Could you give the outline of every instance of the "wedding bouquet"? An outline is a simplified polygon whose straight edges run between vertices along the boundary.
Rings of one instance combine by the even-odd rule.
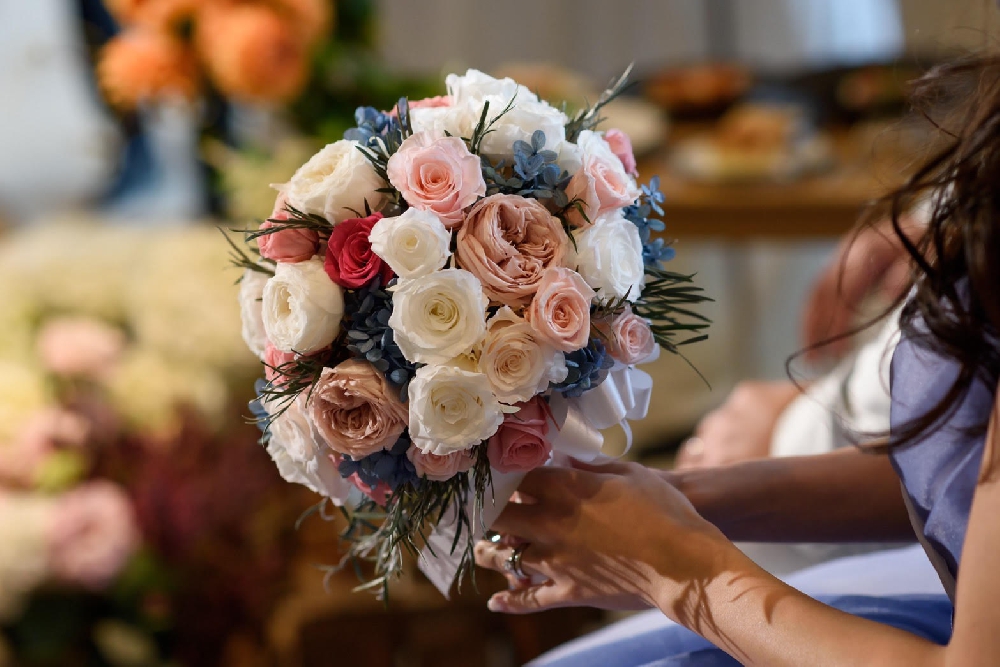
[[[700,338],[707,321],[689,308],[705,299],[689,277],[662,269],[674,250],[650,232],[663,230],[657,178],[640,188],[629,138],[616,130],[596,131],[601,109],[624,89],[627,72],[591,106],[571,118],[513,81],[473,71],[447,77],[447,97],[399,102],[391,112],[359,108],[356,127],[315,155],[281,186],[272,216],[247,235],[248,248],[235,247],[235,262],[246,269],[240,287],[245,341],[264,362],[266,379],[259,381],[258,414],[267,448],[285,479],[304,484],[342,508],[347,520],[348,557],[374,561],[375,577],[365,585],[382,589],[401,571],[403,549],[422,554],[421,567],[446,595],[455,575],[470,567],[474,540],[489,525],[524,473],[550,461],[554,452],[592,459],[602,453],[601,429],[645,416],[651,382],[632,366],[654,357],[658,345],[669,351]]]

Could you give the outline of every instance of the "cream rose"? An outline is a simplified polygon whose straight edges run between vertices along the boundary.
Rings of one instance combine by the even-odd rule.
[[[412,446],[406,452],[408,458],[413,464],[418,476],[434,481],[445,481],[460,473],[471,469],[475,461],[472,450],[468,449],[442,455],[426,453],[416,447]]]
[[[434,272],[444,267],[451,254],[450,247],[451,235],[436,214],[430,211],[411,208],[398,217],[380,219],[371,230],[369,240],[375,253],[384,260],[400,278],[418,278]]]
[[[579,152],[580,168],[575,171],[566,189],[566,194],[570,200],[581,200],[587,219],[577,212],[570,214],[570,221],[577,226],[583,227],[601,217],[631,204],[636,200],[640,193],[635,181],[626,171],[621,161],[615,154],[608,143],[597,133],[592,131],[582,131],[577,141]]]
[[[444,455],[468,449],[492,436],[503,422],[503,409],[494,396],[488,379],[482,373],[473,373],[451,366],[432,366],[419,368],[409,386],[409,432],[413,445],[425,453]]]
[[[482,173],[480,159],[469,151],[464,141],[456,136],[435,137],[426,133],[416,133],[403,141],[399,148],[388,160],[386,169],[390,183],[396,188],[411,207],[433,211],[447,227],[451,228],[461,223],[464,218],[464,210],[486,194],[486,186]]]
[[[367,203],[371,210],[378,210],[385,195],[376,191],[387,185],[359,149],[359,144],[354,141],[342,140],[327,145],[297,170],[288,183],[282,187],[291,205],[301,211],[322,216],[334,224],[346,219],[354,218],[365,212]]]
[[[312,423],[324,440],[334,451],[357,460],[383,449],[391,449],[407,425],[407,407],[397,398],[397,392],[389,386],[382,375],[369,363],[357,360],[348,360],[333,368],[324,368],[309,397],[309,413]]]
[[[530,301],[545,270],[552,266],[562,266],[569,249],[569,241],[560,221],[536,200],[513,195],[496,194],[479,201],[469,212],[457,235],[457,255],[461,266],[474,274],[482,283],[484,292],[493,300],[514,307],[526,306]]]
[[[598,299],[605,301],[625,298],[633,303],[639,296],[643,287],[644,271],[641,240],[636,226],[619,214],[598,219],[594,225],[574,233],[576,242],[575,263],[577,270],[591,287],[596,290]]]
[[[337,335],[344,312],[344,302],[342,289],[331,281],[324,268],[323,259],[316,257],[307,261],[293,264],[283,263],[277,265],[274,276],[267,281],[262,294],[263,311],[262,318],[267,339],[280,351],[307,354],[317,351],[331,344]]]
[[[306,408],[306,393],[303,393],[270,423],[268,431],[269,435],[266,448],[283,479],[289,482],[303,485],[315,492],[331,499],[336,505],[342,505],[349,495],[352,486],[347,480],[342,478],[330,456],[330,451],[310,422]]]
[[[243,340],[251,351],[263,360],[267,343],[267,336],[264,329],[262,300],[265,285],[268,281],[268,276],[264,273],[248,269],[244,273],[240,283],[238,296],[241,314],[241,332]]]
[[[586,346],[590,335],[590,307],[595,294],[593,290],[577,272],[564,268],[550,268],[544,274],[529,308],[525,312],[525,316],[533,328],[556,349],[565,352],[575,351]]]
[[[560,382],[566,379],[567,371],[564,354],[556,350],[525,320],[517,315],[508,307],[504,307],[488,321],[486,338],[483,343],[479,359],[479,369],[488,379],[495,395],[500,402],[511,404],[528,400],[545,389],[550,382]]]
[[[468,352],[481,341],[485,332],[485,312],[488,302],[478,279],[467,271],[459,269],[445,269],[419,279],[401,280],[393,290],[393,311],[389,321],[396,342],[406,359],[414,363],[439,364]]]

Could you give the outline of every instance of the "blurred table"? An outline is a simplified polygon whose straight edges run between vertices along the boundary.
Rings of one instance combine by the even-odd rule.
[[[639,161],[640,181],[646,181],[655,174],[661,175],[661,189],[667,198],[664,206],[668,237],[697,238],[726,241],[744,241],[754,239],[806,240],[838,237],[852,228],[868,202],[899,185],[911,161],[898,136],[872,128],[841,129],[830,131],[837,163],[824,173],[785,182],[733,183],[703,183],[685,179],[674,173],[669,162],[671,143],[707,129],[699,125],[681,125],[671,130],[671,142],[663,149]]]

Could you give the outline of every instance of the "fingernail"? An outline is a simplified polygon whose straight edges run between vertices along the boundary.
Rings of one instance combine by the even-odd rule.
[[[501,602],[495,597],[491,597],[488,601],[487,606],[488,610],[492,612],[499,612],[503,611],[503,606]]]

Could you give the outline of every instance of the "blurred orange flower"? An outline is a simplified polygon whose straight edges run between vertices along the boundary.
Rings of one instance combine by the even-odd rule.
[[[142,102],[175,97],[192,100],[198,92],[198,67],[192,52],[187,49],[182,42],[166,33],[143,29],[134,29],[126,31],[111,39],[102,49],[97,64],[97,78],[110,103],[119,108],[131,111]]]
[[[270,102],[289,101],[301,92],[307,80],[309,63],[306,43],[291,22],[286,21],[274,10],[263,5],[247,4],[206,9],[200,14],[196,29],[196,44],[210,76],[222,93],[237,100],[252,102]]]
[[[310,46],[316,44],[323,38],[329,35],[334,26],[334,0],[272,0],[272,4],[290,21],[296,34]]]
[[[158,0],[105,0],[106,6],[118,23],[122,25],[137,25],[160,30],[175,27],[185,20],[192,18],[201,6],[217,0]]]

